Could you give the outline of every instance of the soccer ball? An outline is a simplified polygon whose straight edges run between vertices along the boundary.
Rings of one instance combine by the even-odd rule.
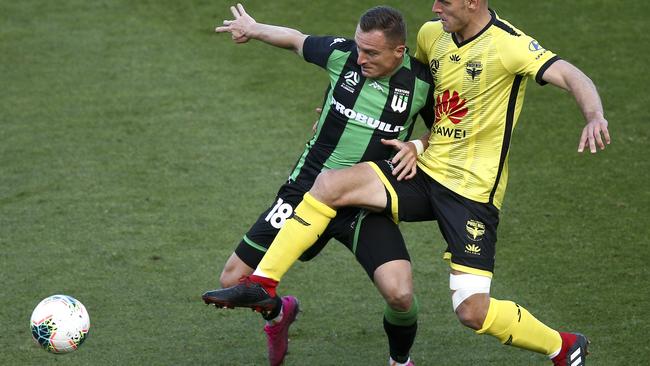
[[[84,341],[88,335],[90,324],[90,318],[83,304],[69,295],[53,295],[42,300],[36,307],[31,316],[31,330],[33,339],[41,346],[47,350],[54,353],[67,353],[76,350]]]

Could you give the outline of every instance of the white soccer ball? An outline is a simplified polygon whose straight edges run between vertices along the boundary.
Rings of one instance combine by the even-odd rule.
[[[54,353],[66,353],[76,350],[84,341],[88,335],[90,324],[90,318],[83,304],[71,296],[63,295],[54,295],[44,299],[37,305],[32,314],[30,324],[33,339],[41,346],[47,350]]]

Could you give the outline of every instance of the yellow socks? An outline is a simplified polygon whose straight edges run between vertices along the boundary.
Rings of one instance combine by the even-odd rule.
[[[316,199],[311,194],[307,193],[303,196],[303,200],[295,209],[294,215],[291,219],[287,220],[277,235],[272,244],[257,267],[254,274],[260,276],[279,281],[301,254],[314,244],[336,214],[336,211]]]
[[[504,301],[491,298],[487,316],[481,329],[476,332],[479,334],[489,334],[499,339],[501,343],[548,355],[550,355],[559,350],[562,344],[561,338],[558,332],[550,328],[538,320],[522,307],[510,301]]]

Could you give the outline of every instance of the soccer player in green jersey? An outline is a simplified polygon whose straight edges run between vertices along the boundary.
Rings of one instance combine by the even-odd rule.
[[[424,153],[419,156],[414,179],[401,180],[390,161],[363,163],[350,168],[325,172],[319,175],[314,185],[296,209],[294,219],[286,223],[251,277],[260,295],[256,301],[263,301],[265,293],[272,291],[301,250],[309,247],[324,225],[344,206],[365,207],[404,221],[436,220],[448,246],[444,258],[449,261],[453,308],[461,323],[481,334],[489,334],[503,343],[546,355],[558,366],[579,366],[585,364],[588,341],[582,334],[559,332],[547,326],[518,304],[490,297],[499,215],[507,183],[510,140],[522,107],[527,78],[532,78],[540,84],[550,83],[572,94],[581,110],[586,123],[578,143],[578,153],[588,147],[592,154],[611,142],[600,98],[592,81],[577,68],[544,48],[535,40],[500,18],[488,6],[487,0],[443,0],[434,2],[433,9],[440,19],[426,23],[419,31],[416,58],[429,64],[435,82],[436,114]],[[245,303],[234,287],[213,295],[228,303],[249,307],[253,302]]]
[[[294,168],[268,209],[261,214],[228,260],[220,278],[221,286],[233,286],[243,276],[251,274],[280,229],[292,216],[295,208],[321,171],[352,166],[358,162],[392,158],[406,173],[415,165],[416,155],[409,145],[422,145],[421,141],[406,143],[419,112],[429,112],[426,121],[433,120],[433,92],[432,79],[427,65],[413,59],[405,50],[406,27],[400,13],[390,7],[377,7],[369,10],[361,17],[354,40],[338,37],[307,36],[293,29],[256,23],[239,4],[231,9],[235,19],[217,28],[217,32],[229,32],[236,44],[256,39],[275,46],[289,49],[326,70],[330,80],[323,107],[313,138],[309,141]],[[409,365],[409,352],[416,334],[418,305],[413,295],[410,259],[397,224],[384,215],[350,208],[339,211],[338,217],[329,223],[314,247],[301,258],[307,260],[316,255],[331,238],[336,238],[350,249],[387,302],[383,321],[389,344],[390,362]],[[268,322],[265,328],[268,337],[269,359],[272,365],[281,364],[287,349],[287,332],[298,311],[298,302],[293,296],[276,297],[257,307]],[[203,297],[205,302],[220,305],[207,291]]]

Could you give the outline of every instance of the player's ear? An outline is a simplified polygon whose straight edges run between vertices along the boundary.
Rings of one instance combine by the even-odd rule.
[[[406,46],[404,45],[399,45],[395,47],[393,53],[394,51],[395,56],[399,58],[403,56],[406,50]]]
[[[474,10],[472,11],[479,9],[479,8],[481,4],[484,0],[465,0],[465,6],[471,10]]]

